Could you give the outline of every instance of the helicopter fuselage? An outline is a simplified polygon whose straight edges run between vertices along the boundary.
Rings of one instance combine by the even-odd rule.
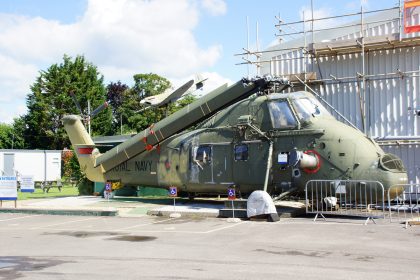
[[[182,132],[167,139],[148,151],[140,154],[114,167],[104,174],[106,180],[120,182],[124,185],[144,185],[165,188],[176,186],[179,190],[193,194],[215,194],[226,193],[227,188],[234,185],[241,194],[248,194],[255,190],[265,189],[272,194],[278,194],[294,190],[304,190],[306,184],[309,180],[322,179],[334,180],[339,179],[380,181],[386,189],[393,185],[407,183],[407,174],[400,159],[390,154],[386,154],[376,143],[361,132],[335,119],[327,111],[313,96],[305,92],[295,92],[286,94],[275,94],[256,96],[240,101],[219,112],[192,130]]]

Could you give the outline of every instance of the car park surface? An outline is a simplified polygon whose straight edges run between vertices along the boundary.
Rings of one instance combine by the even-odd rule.
[[[275,224],[262,221],[243,221],[231,224],[228,219],[212,218],[175,218],[148,216],[134,217],[112,217],[31,215],[15,213],[0,213],[0,279],[359,279],[363,278],[378,279],[393,279],[400,277],[419,278],[418,258],[420,231],[416,226],[406,228],[401,224],[382,220],[364,226],[364,220],[331,218],[314,222],[312,217],[283,219]]]

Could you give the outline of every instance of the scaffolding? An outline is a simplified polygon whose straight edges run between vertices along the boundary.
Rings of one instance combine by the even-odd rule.
[[[243,48],[244,52],[236,54],[244,60],[236,65],[254,65],[259,73],[262,64],[270,64],[270,74],[274,73],[273,67],[274,63],[290,60],[298,60],[302,62],[301,72],[295,73],[279,74],[283,77],[289,79],[294,86],[302,86],[307,87],[316,84],[322,86],[326,83],[357,83],[359,88],[360,113],[362,122],[362,131],[371,136],[366,122],[367,102],[366,88],[368,82],[378,80],[413,78],[420,76],[420,70],[408,70],[397,68],[390,72],[372,74],[366,71],[366,56],[372,52],[410,48],[420,46],[420,37],[403,36],[403,11],[402,0],[398,1],[398,6],[385,9],[367,11],[361,6],[359,12],[345,14],[320,18],[314,18],[314,9],[313,0],[311,0],[311,16],[308,20],[303,11],[302,21],[286,22],[279,16],[275,16],[278,23],[275,26],[278,32],[277,36],[281,46],[287,37],[298,36],[303,42],[299,46],[276,48],[262,51],[249,49],[249,37],[247,48]],[[331,74],[327,77],[323,77],[321,69],[314,69],[320,66],[319,59],[324,58],[338,57],[342,55],[357,55],[360,62],[360,68],[354,75],[340,77]],[[325,42],[318,42],[314,39],[322,32],[341,31],[346,35],[355,34],[354,38],[334,40]],[[369,36],[368,29],[373,26],[388,23],[395,25],[397,32],[381,36]],[[321,28],[316,28],[317,23],[338,19],[353,20],[349,23]],[[391,17],[371,20],[371,16],[388,10],[390,14],[399,14]],[[295,57],[281,57],[282,54],[298,51],[300,55]],[[262,59],[263,55],[268,55],[272,53],[271,59]],[[318,72],[321,77],[316,77]]]

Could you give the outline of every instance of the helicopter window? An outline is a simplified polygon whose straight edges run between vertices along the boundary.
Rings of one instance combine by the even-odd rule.
[[[239,144],[241,145],[237,145],[234,147],[235,159],[237,161],[244,161],[248,159],[248,145],[244,144]]]
[[[301,99],[297,99],[293,100],[298,117],[303,121],[309,120],[312,116],[316,116],[321,114],[319,107],[313,103],[307,98],[299,98]]]
[[[211,162],[211,146],[201,146],[197,148],[194,159],[196,162],[200,162],[205,164]]]
[[[288,101],[282,100],[284,101],[277,101],[269,102],[268,104],[271,117],[273,126],[273,128],[280,129],[285,129],[292,128],[296,127],[297,123],[291,110],[287,102]]]

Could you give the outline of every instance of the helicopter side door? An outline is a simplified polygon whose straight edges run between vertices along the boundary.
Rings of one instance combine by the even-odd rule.
[[[234,146],[233,178],[234,182],[238,185],[244,190],[245,187],[260,186],[262,190],[262,188],[265,178],[269,144],[265,141],[256,140],[252,141],[243,141],[239,143]]]
[[[218,144],[213,144],[213,179],[217,184],[226,185],[233,185],[232,170],[232,143],[222,143]]]
[[[219,144],[215,143],[216,144],[209,144],[199,145],[198,147],[194,147],[192,151],[192,163],[191,170],[192,174],[191,179],[191,183],[210,184],[232,184],[232,157],[231,153],[232,148],[230,143]]]

